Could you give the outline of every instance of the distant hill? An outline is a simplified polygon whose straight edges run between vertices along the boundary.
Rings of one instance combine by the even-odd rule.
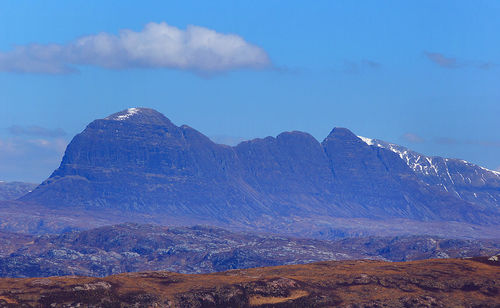
[[[38,184],[31,183],[17,182],[10,182],[0,181],[0,200],[13,200],[17,199],[30,192],[38,186]]]
[[[219,228],[202,226],[186,227],[168,227],[151,225],[121,224],[82,231],[76,231],[55,235],[32,236],[20,234],[0,232],[0,277],[42,277],[62,275],[104,276],[126,272],[154,270],[165,270],[183,273],[206,273],[234,269],[278,265],[300,264],[326,260],[370,259],[396,261],[405,261],[435,258],[447,258],[488,256],[500,253],[500,240],[471,240],[449,239],[427,236],[347,238],[335,241],[328,241],[246,232],[232,232]]]

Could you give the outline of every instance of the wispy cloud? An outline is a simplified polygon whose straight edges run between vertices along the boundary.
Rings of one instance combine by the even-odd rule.
[[[32,138],[28,139],[20,138],[7,138],[3,139],[0,139],[0,151],[4,154],[11,154],[13,155],[24,154],[22,155],[31,153],[35,157],[40,150],[46,150],[53,153],[63,153],[68,143],[67,139],[59,138],[48,139],[44,138]]]
[[[500,141],[498,140],[469,140],[465,142],[466,144],[475,145],[479,145],[485,147],[500,147]]]
[[[106,33],[84,36],[65,45],[57,44],[34,44],[19,46],[8,52],[0,52],[0,71],[30,73],[62,74],[77,71],[77,67],[86,65],[114,69],[141,68],[166,68],[204,72],[218,72],[244,68],[264,68],[270,66],[270,60],[266,52],[261,48],[246,41],[240,36],[233,34],[223,34],[207,28],[191,25],[184,30],[162,23],[148,23],[142,31],[121,30],[118,35]]]
[[[377,69],[381,67],[381,63],[374,61],[364,59],[366,60],[362,60],[361,63],[362,65],[373,69]]]
[[[456,139],[448,137],[437,137],[439,138],[435,138],[434,141],[436,144],[443,145],[456,145],[460,143],[461,142]]]
[[[402,135],[401,138],[402,139],[405,141],[412,143],[421,143],[425,142],[424,138],[414,133],[406,133]]]
[[[38,126],[29,126],[25,127],[23,126],[15,125],[8,128],[8,131],[13,135],[19,136],[23,135],[26,136],[53,137],[62,137],[66,135],[66,133],[62,128],[51,129]]]
[[[345,73],[359,73],[363,71],[370,70],[375,70],[381,68],[381,63],[372,60],[368,60],[364,59],[360,61],[344,61],[341,71]]]
[[[447,145],[445,146],[453,145],[451,146],[458,145],[469,145],[473,146],[490,147],[500,147],[500,140],[478,140],[480,139],[474,140],[470,139],[466,140],[459,140],[454,138],[444,137],[438,137],[433,140],[434,143],[440,145]]]
[[[493,68],[497,66],[495,63],[489,62],[486,62],[478,64],[478,68],[482,69],[483,70],[488,70]]]
[[[489,61],[485,61],[463,60],[465,59],[460,60],[456,58],[444,55],[444,54],[436,52],[430,52],[427,51],[423,53],[427,58],[429,60],[440,67],[450,69],[454,69],[464,67],[472,67],[477,68],[483,70],[489,70],[495,68],[497,65],[494,63]]]
[[[456,58],[445,56],[444,54],[436,52],[426,52],[428,51],[424,52],[425,56],[432,62],[437,65],[444,68],[457,68],[461,66],[458,62]]]

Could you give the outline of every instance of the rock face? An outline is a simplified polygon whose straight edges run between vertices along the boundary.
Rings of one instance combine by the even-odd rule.
[[[89,208],[113,208],[123,210],[146,211],[165,211],[173,215],[188,215],[199,216],[219,214],[223,217],[230,214],[231,209],[241,211],[256,203],[254,199],[245,200],[246,195],[234,180],[232,173],[237,169],[234,151],[230,148],[217,145],[195,130],[186,126],[178,127],[174,125],[165,117],[154,110],[141,108],[128,110],[91,123],[83,132],[75,137],[68,146],[60,167],[51,176],[34,191],[22,199],[60,207],[71,206],[83,206]],[[220,211],[221,204],[227,211]],[[248,213],[255,212],[248,208]]]
[[[127,272],[162,270],[184,273],[206,273],[226,270],[266,266],[297,264],[328,260],[369,259],[400,261],[418,260],[429,258],[448,258],[490,256],[500,251],[500,241],[488,240],[462,240],[423,236],[351,238],[334,241],[292,238],[283,236],[249,233],[237,233],[218,228],[197,226],[193,227],[166,227],[150,225],[122,224],[83,231],[66,233],[59,235],[32,236],[13,233],[0,232],[0,277],[44,277],[62,275],[104,276]]]
[[[251,223],[260,217],[268,218],[317,215],[336,217],[362,217],[376,219],[404,218],[422,221],[459,221],[480,224],[498,224],[500,220],[500,208],[498,203],[473,202],[459,194],[447,191],[438,183],[425,179],[391,149],[367,144],[347,129],[335,128],[321,144],[308,134],[301,132],[287,132],[277,136],[243,142],[234,147],[215,144],[202,134],[187,126],[177,127],[159,112],[145,108],[132,108],[93,122],[69,144],[59,168],[45,182],[20,200],[46,205],[55,208],[81,208],[96,210],[103,208],[123,211],[157,213],[174,217],[208,218],[220,222],[241,221]],[[470,184],[467,188],[471,191],[484,189]],[[486,184],[494,191],[497,184],[493,182]]]
[[[150,272],[116,275],[103,278],[73,277],[57,277],[29,279],[0,279],[0,305],[4,307],[498,307],[500,303],[500,267],[493,262],[483,263],[470,260],[430,260],[402,263],[391,263],[376,261],[351,261],[323,262],[310,264],[237,270],[207,275],[187,275],[164,272]]]

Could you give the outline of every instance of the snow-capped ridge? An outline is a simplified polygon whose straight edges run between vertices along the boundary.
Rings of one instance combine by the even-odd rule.
[[[375,146],[391,150],[393,152],[399,155],[414,171],[419,172],[427,173],[427,169],[431,168],[437,171],[437,166],[433,164],[433,160],[442,157],[434,156],[427,156],[411,150],[402,146],[395,144],[376,139],[369,138],[361,136],[357,136],[363,141],[370,146]],[[500,172],[486,168],[462,159],[442,158],[446,162],[453,160],[458,161],[470,167],[477,167],[485,171],[490,172],[496,175],[500,176]],[[419,162],[424,160],[424,158],[427,162],[428,166],[424,167]]]
[[[495,174],[500,176],[500,171],[493,170],[480,166],[479,166],[480,168],[486,171],[491,172]]]
[[[363,141],[368,145],[375,145],[374,141],[373,139],[361,136],[356,136],[359,138]]]
[[[500,185],[500,172],[492,170],[486,168],[461,159],[445,158],[437,156],[427,156],[411,150],[399,145],[386,142],[381,140],[358,136],[362,141],[371,146],[375,146],[389,150],[397,154],[415,173],[419,178],[428,184],[432,185],[436,185],[445,191],[451,193],[464,200],[471,202],[478,202],[482,204],[492,204],[497,206],[500,195],[498,188]],[[469,185],[482,188],[474,192],[462,188]]]
[[[122,115],[119,115],[114,119],[119,120],[124,120],[138,113],[139,111],[139,109],[137,108],[128,108],[127,111],[127,113]]]
[[[168,118],[167,118],[161,113],[153,109],[149,108],[136,107],[132,107],[110,115],[103,120],[126,122],[140,124],[147,124],[164,125],[171,126],[173,125]]]
[[[122,121],[127,119],[133,116],[138,114],[141,110],[141,108],[134,107],[130,107],[132,108],[129,108],[120,112],[113,114],[105,118],[107,120],[113,120]]]

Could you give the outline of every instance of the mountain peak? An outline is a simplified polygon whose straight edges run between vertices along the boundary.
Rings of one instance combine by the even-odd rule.
[[[166,124],[170,125],[172,124],[169,119],[165,117],[162,113],[150,108],[132,107],[113,114],[105,118],[105,120],[120,121],[125,121],[134,123],[147,124],[165,125]]]
[[[353,132],[346,128],[340,127],[335,127],[329,134],[326,139],[333,139],[352,140],[357,140],[361,141]]]

